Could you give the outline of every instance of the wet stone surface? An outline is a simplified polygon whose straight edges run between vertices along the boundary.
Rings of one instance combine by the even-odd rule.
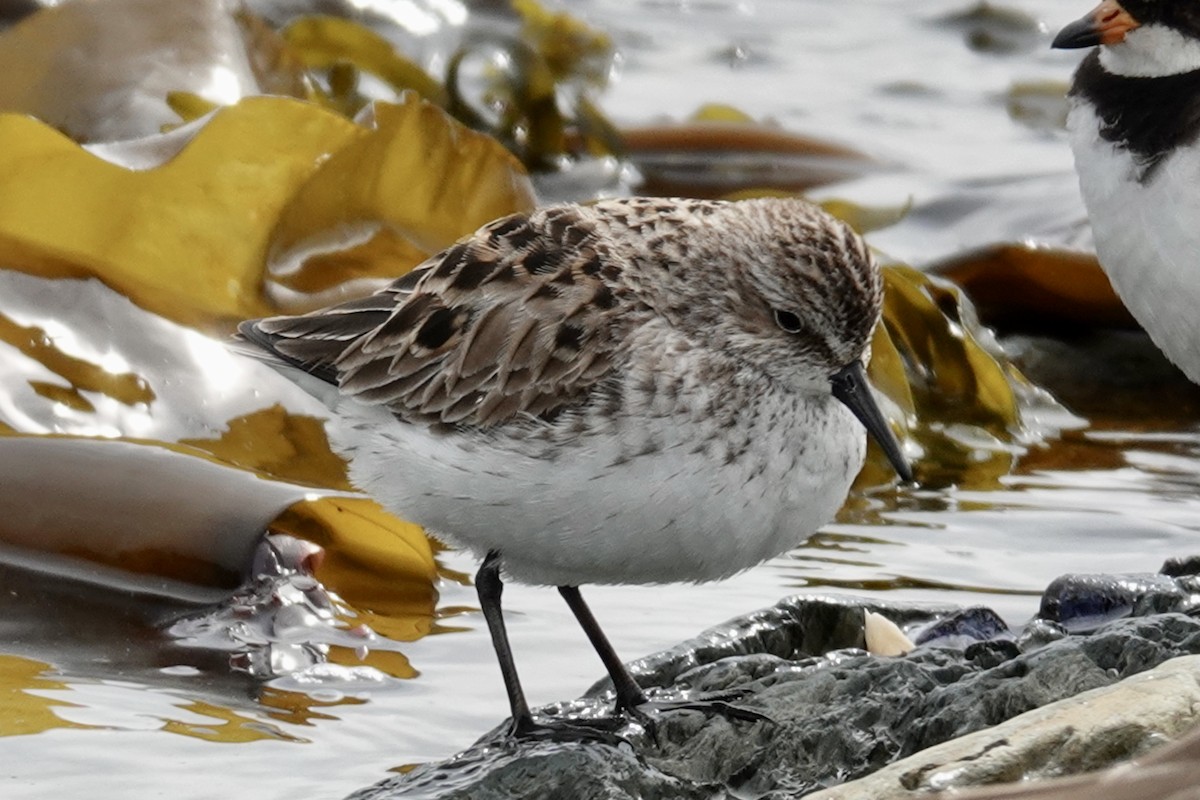
[[[397,798],[706,798],[730,796],[782,800],[853,780],[928,747],[995,725],[1032,709],[1134,676],[1177,656],[1200,653],[1200,621],[1193,617],[1195,578],[1177,575],[1068,576],[1053,582],[1042,602],[1043,615],[1019,631],[1011,631],[989,610],[884,605],[845,598],[801,596],[729,622],[679,646],[630,665],[657,698],[735,689],[747,692],[741,704],[766,714],[774,723],[733,721],[692,711],[660,714],[651,729],[631,722],[622,732],[624,744],[520,742],[504,739],[502,725],[466,751],[442,763],[424,765],[352,795],[353,800]],[[906,629],[919,646],[905,657],[877,657],[863,652],[863,615],[867,609],[882,614]],[[599,716],[612,700],[602,683],[580,700],[542,709],[546,715]]]

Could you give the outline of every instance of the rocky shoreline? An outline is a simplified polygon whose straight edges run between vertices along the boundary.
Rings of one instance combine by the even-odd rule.
[[[1020,630],[1011,630],[989,609],[896,605],[832,596],[798,596],[719,626],[674,648],[630,664],[636,676],[659,697],[734,691],[745,693],[739,703],[769,717],[771,721],[749,723],[691,711],[660,714],[652,727],[629,722],[618,745],[509,741],[498,728],[464,752],[356,792],[350,800],[564,798],[619,800],[741,798],[780,800],[809,796],[823,800],[905,798],[945,789],[1030,780],[1091,771],[1134,758],[1197,727],[1200,716],[1200,619],[1191,616],[1200,598],[1194,563],[1167,564],[1159,575],[1065,576],[1049,586],[1036,617]],[[878,656],[866,652],[868,612],[878,613],[904,630],[917,645],[904,656]],[[601,683],[582,698],[539,710],[549,716],[601,716],[612,699]]]

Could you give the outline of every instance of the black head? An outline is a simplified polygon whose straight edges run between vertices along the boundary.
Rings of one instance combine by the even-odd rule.
[[[1051,47],[1065,49],[1121,44],[1131,32],[1140,28],[1158,27],[1173,31],[1185,37],[1200,39],[1200,0],[1105,0],[1085,16],[1063,28],[1053,42]]]
[[[1113,4],[1123,8],[1140,26],[1158,24],[1171,28],[1193,37],[1200,38],[1200,2],[1189,0],[1124,0]]]

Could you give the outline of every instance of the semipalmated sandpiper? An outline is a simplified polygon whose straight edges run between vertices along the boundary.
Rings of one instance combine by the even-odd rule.
[[[581,205],[557,205],[497,220],[435,256],[377,294],[311,313],[244,322],[241,334],[302,383],[321,384],[334,410],[330,440],[350,460],[352,480],[394,512],[483,557],[477,580],[480,601],[500,660],[517,735],[561,734],[569,725],[533,720],[518,680],[500,610],[501,572],[518,581],[559,587],[614,679],[617,711],[635,713],[647,698],[617,657],[578,592],[583,583],[641,584],[722,579],[786,551],[834,517],[864,459],[866,425],[904,479],[911,479],[904,456],[870,392],[863,367],[881,310],[881,278],[863,239],[815,206],[796,198],[726,202],[631,198]],[[717,711],[753,719],[755,714],[715,701]]]

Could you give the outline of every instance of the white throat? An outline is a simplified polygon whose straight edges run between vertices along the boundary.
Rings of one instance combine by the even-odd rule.
[[[1109,73],[1129,77],[1161,77],[1189,72],[1200,69],[1200,40],[1163,25],[1148,24],[1129,32],[1121,43],[1101,46],[1100,51],[1100,63]]]

